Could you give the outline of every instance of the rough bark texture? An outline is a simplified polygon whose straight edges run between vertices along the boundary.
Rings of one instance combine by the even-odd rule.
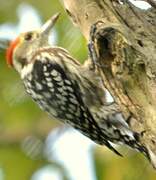
[[[130,114],[134,115],[130,123],[131,128],[136,131],[139,132],[145,131],[143,135],[142,142],[151,149],[156,156],[156,8],[155,10],[156,4],[153,0],[148,1],[153,7],[147,10],[142,10],[132,5],[129,1],[125,1],[121,4],[116,0],[64,0],[64,5],[73,22],[78,26],[86,38],[89,43],[90,36],[90,29],[93,24],[99,21],[96,32],[95,45],[99,63],[102,66],[98,67],[105,86],[110,92],[126,117]],[[106,31],[106,27],[112,27],[114,31]]]

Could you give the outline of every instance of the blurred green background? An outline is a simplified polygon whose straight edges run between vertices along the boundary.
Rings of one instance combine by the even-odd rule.
[[[87,164],[81,155],[79,155],[79,162],[73,158],[71,160],[71,154],[65,155],[67,160],[64,164],[59,158],[55,158],[55,152],[48,153],[49,151],[60,138],[67,131],[71,131],[69,127],[65,127],[57,121],[53,120],[44,113],[38,107],[25,93],[21,82],[17,73],[13,70],[7,67],[5,60],[5,52],[1,50],[0,53],[0,134],[0,180],[83,180],[156,180],[156,174],[145,158],[141,155],[126,149],[120,149],[126,156],[123,158],[118,157],[104,147],[97,146],[79,134],[77,135],[89,142],[85,145],[79,141],[77,143],[77,151],[83,153],[83,149],[88,154],[87,157],[90,157]],[[55,27],[55,31],[52,34],[52,41],[56,44],[65,48],[68,49],[73,56],[83,62],[87,57],[86,41],[78,29],[73,26],[63,8],[61,1],[55,0],[40,0],[36,1],[32,0],[10,0],[8,1],[0,0],[0,40],[5,39],[11,39],[17,36],[21,30],[29,30],[29,25],[39,24],[44,22],[56,12],[61,12],[61,16]],[[72,131],[71,135],[74,140],[65,139],[70,145],[66,151],[66,144],[62,147],[64,151],[61,152],[69,151],[75,153],[74,147],[73,145],[75,136]],[[81,164],[81,162],[86,167],[85,174]],[[77,165],[76,171],[72,169]],[[55,132],[51,139],[50,137],[53,132]],[[58,156],[62,157],[62,153],[58,154]],[[86,146],[90,150],[86,151]],[[82,174],[80,177],[77,173]],[[56,152],[60,150],[55,149]],[[34,23],[32,22],[34,18]]]

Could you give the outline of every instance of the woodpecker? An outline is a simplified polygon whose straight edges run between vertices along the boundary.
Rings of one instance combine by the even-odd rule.
[[[121,143],[139,151],[149,158],[148,149],[140,143],[139,138],[140,134],[133,132],[123,118],[117,104],[113,103],[107,103],[106,101],[104,89],[97,73],[90,69],[90,63],[81,64],[71,56],[69,54],[66,50],[60,47],[51,46],[49,43],[49,36],[52,29],[60,14],[56,14],[45,23],[40,29],[20,34],[10,45],[7,50],[6,57],[7,63],[18,72],[24,84],[26,91],[39,106],[43,110],[47,112],[52,118],[57,119],[64,123],[67,123],[98,144],[106,146],[117,154],[121,155],[112,145],[111,143]]]

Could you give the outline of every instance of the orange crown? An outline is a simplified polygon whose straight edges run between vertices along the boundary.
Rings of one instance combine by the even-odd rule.
[[[13,41],[11,42],[6,52],[6,59],[7,63],[9,66],[13,66],[13,52],[15,48],[19,42],[19,37],[17,38]]]

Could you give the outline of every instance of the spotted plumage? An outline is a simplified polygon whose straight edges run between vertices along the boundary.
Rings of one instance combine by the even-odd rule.
[[[66,74],[65,70],[68,67],[62,67],[54,61],[54,63],[51,59],[45,58],[42,61],[42,57],[46,57],[46,55],[48,48],[46,48],[45,51],[38,51],[36,56],[33,58],[36,58],[32,67],[33,68],[30,73],[23,77],[23,80],[26,90],[39,105],[43,110],[48,112],[51,116],[62,121],[62,122],[67,123],[79,130],[84,134],[96,142],[100,144],[105,144],[118,154],[119,154],[110,144],[109,142],[105,140],[105,133],[101,131],[101,130],[88,108],[84,103],[82,97],[82,91],[79,86],[78,82],[76,80],[72,79]],[[54,56],[52,49],[50,49],[52,56],[50,57],[55,57],[56,51]],[[57,50],[59,53],[59,48]],[[60,60],[62,59],[57,59]]]
[[[61,122],[69,124],[97,143],[106,146],[120,156],[120,153],[114,149],[110,142],[117,143],[123,143],[143,153],[149,158],[148,150],[139,142],[139,135],[131,130],[124,120],[117,105],[114,103],[110,104],[106,103],[104,89],[98,75],[90,69],[89,63],[82,65],[71,57],[67,51],[61,48],[50,46],[48,42],[48,36],[52,27],[58,16],[57,15],[51,18],[39,31],[28,32],[21,35],[10,45],[7,54],[7,62],[19,73],[27,92],[40,107],[42,109],[50,114],[50,116],[61,121]]]

